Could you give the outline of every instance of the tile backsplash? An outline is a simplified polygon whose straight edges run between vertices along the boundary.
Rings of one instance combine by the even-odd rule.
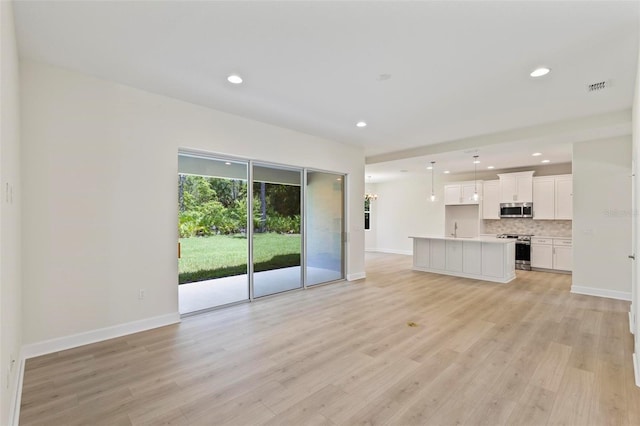
[[[544,236],[569,237],[572,235],[572,220],[544,220],[522,219],[508,218],[497,220],[484,220],[484,234],[491,234],[511,233],[516,234],[528,234]]]

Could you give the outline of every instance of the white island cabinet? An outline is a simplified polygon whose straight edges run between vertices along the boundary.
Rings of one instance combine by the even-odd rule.
[[[424,237],[412,236],[413,240],[413,269],[415,270],[482,280],[503,283],[509,282],[516,278],[515,269],[515,240],[501,239],[493,237],[465,238],[445,237],[434,237],[430,236]]]

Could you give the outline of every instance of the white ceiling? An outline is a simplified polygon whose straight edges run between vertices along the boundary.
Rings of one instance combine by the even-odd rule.
[[[311,2],[127,1],[18,1],[14,7],[20,54],[25,57],[299,131],[363,147],[368,157],[513,129],[631,108],[637,61],[639,4],[635,1],[553,1],[381,2],[319,1]],[[552,68],[550,75],[537,80],[528,76],[530,71],[541,64]],[[611,87],[597,94],[586,92],[587,84],[607,80]],[[234,87],[225,80],[231,72],[242,75],[246,83]],[[363,129],[354,126],[360,119],[370,123]]]

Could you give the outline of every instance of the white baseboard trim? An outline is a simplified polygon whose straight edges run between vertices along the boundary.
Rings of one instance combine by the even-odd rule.
[[[627,301],[631,301],[631,292],[626,292],[588,287],[572,285],[571,289],[571,293],[593,296],[602,297]]]
[[[413,255],[413,251],[411,250],[402,250],[392,249],[379,248],[370,251],[373,251],[381,253],[395,254],[408,255]]]
[[[640,387],[640,367],[638,363],[638,356],[637,358],[635,351],[633,354],[633,363],[634,369],[635,383],[637,387]]]
[[[21,354],[19,358],[19,365],[18,376],[14,388],[14,392],[12,396],[12,404],[10,408],[9,421],[11,426],[19,426],[19,421],[20,411],[22,391],[24,374],[25,364],[25,359]]]
[[[25,345],[22,348],[23,358],[26,359],[77,347],[110,339],[151,329],[173,324],[180,322],[180,316],[178,312],[173,313],[117,325],[103,328],[68,336]]]
[[[359,272],[361,273],[348,274],[347,276],[347,280],[350,281],[354,281],[366,278],[366,273],[364,272]]]

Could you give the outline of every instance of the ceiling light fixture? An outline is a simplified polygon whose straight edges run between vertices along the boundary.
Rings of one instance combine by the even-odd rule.
[[[363,121],[360,121],[356,123],[356,126],[360,128],[366,127],[367,125],[367,123]]]
[[[544,159],[546,160],[542,160],[541,163],[550,163],[550,160]]]
[[[449,170],[446,170],[442,173],[447,174],[451,173],[450,172]]]
[[[229,82],[233,84],[240,84],[244,81],[243,80],[239,75],[235,74],[232,74],[227,77],[228,82]]]
[[[544,67],[539,67],[530,73],[530,76],[535,78],[540,77],[547,75],[550,71],[550,68]]]
[[[493,169],[496,167],[492,166],[488,166],[487,169]]]
[[[431,161],[431,166],[429,167],[431,170],[431,192],[430,201],[434,202],[436,199],[434,191],[434,169],[435,161]]]
[[[225,166],[226,164],[227,166],[232,164],[229,162],[225,162]]]
[[[477,192],[477,165],[480,161],[478,159],[479,155],[475,155],[473,156],[474,160],[474,191],[473,198],[474,202],[479,200],[479,196]]]
[[[540,156],[543,154],[539,152],[535,152],[537,153],[533,153],[532,156]]]

